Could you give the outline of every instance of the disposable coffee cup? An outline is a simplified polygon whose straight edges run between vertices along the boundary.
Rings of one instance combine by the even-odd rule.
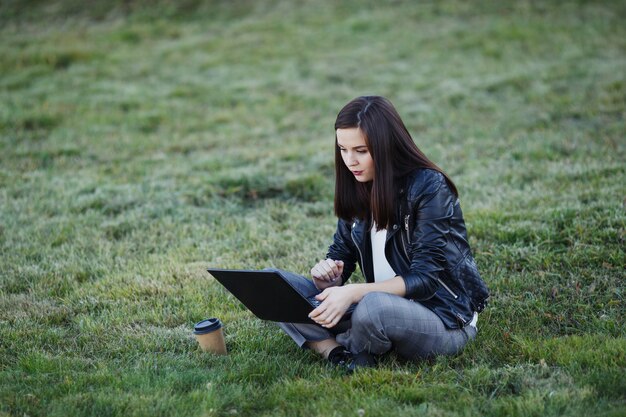
[[[200,346],[203,351],[223,355],[227,354],[221,321],[217,318],[210,318],[195,324],[193,333]]]

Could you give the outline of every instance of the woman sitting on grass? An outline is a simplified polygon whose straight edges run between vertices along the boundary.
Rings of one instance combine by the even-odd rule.
[[[345,366],[349,370],[376,365],[376,357],[392,350],[404,358],[415,360],[440,354],[453,355],[460,351],[477,333],[477,315],[484,307],[489,292],[478,272],[467,241],[466,230],[455,186],[448,176],[418,149],[393,105],[383,97],[357,97],[340,111],[336,120],[335,168],[336,172],[335,211],[339,219],[335,235],[326,257],[311,269],[312,281],[300,276],[283,272],[304,294],[315,296],[322,303],[309,314],[315,324],[280,323],[281,328],[301,346],[311,348],[336,365]],[[367,283],[346,284],[358,263]],[[350,306],[358,303],[350,319],[341,320]]]

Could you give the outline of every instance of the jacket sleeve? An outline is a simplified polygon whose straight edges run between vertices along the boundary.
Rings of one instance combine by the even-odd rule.
[[[357,249],[352,241],[350,223],[345,221],[346,220],[339,219],[336,231],[333,238],[333,242],[328,249],[326,259],[340,260],[344,262],[344,268],[342,274],[342,285],[348,280],[356,268],[357,258],[358,258]]]
[[[427,183],[414,202],[408,202],[413,208],[411,215],[415,224],[410,235],[411,239],[408,249],[410,264],[409,271],[402,274],[406,288],[406,297],[418,300],[425,300],[432,297],[440,286],[439,275],[445,269],[447,261],[446,254],[447,236],[450,231],[450,221],[453,215],[456,197],[448,186],[442,174],[438,174]]]

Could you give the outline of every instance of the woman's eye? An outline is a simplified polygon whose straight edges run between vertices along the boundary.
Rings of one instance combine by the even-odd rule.
[[[358,150],[357,153],[361,154],[365,154],[369,151],[365,150]]]

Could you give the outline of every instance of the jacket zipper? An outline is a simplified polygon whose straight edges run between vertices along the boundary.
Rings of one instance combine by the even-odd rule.
[[[411,243],[411,242],[409,230],[409,223],[410,215],[406,215],[404,219],[404,224],[407,237],[407,241],[410,245]]]
[[[438,282],[452,295],[454,299],[457,299],[458,297],[458,295],[453,292],[440,278],[437,278]]]
[[[361,250],[355,239],[354,234],[353,232],[356,225],[356,222],[354,222],[351,231],[351,237],[353,242],[357,249],[359,253],[359,256],[361,263],[362,268],[364,269],[365,267]],[[367,276],[366,275],[365,271],[363,269],[363,275]]]
[[[409,231],[408,227],[409,223],[409,219],[410,215],[406,215],[404,221],[405,229],[407,237],[407,241],[410,243]],[[406,258],[410,266],[411,262],[410,259],[405,242],[403,238],[401,238],[402,245],[404,252]]]
[[[404,218],[404,225],[406,233],[408,243],[410,244],[411,243],[409,230],[409,225],[410,215],[406,215]],[[454,299],[458,299],[458,295],[453,292],[440,278],[437,278],[438,282],[452,295]],[[404,239],[402,239],[403,247],[406,256],[410,264],[410,259],[404,243]]]

